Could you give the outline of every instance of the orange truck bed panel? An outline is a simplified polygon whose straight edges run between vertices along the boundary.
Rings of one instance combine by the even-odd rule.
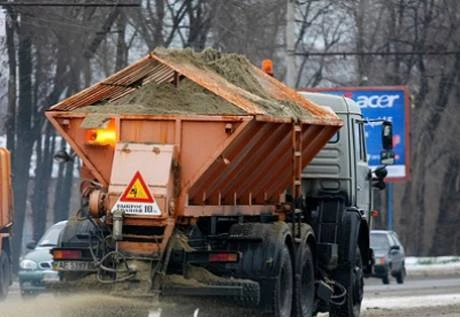
[[[81,126],[90,113],[84,111],[86,106],[98,104],[103,107],[131,94],[144,85],[169,83],[180,86],[180,79],[186,78],[239,109],[239,114],[207,114],[173,113],[166,114],[118,113],[104,113],[116,133],[116,142],[167,144],[174,145],[175,157],[178,167],[177,177],[174,181],[179,190],[175,202],[176,215],[194,216],[229,213],[228,206],[241,206],[241,212],[247,214],[257,214],[277,203],[282,192],[299,179],[301,171],[339,128],[343,124],[335,114],[303,98],[290,88],[251,65],[247,69],[263,89],[262,96],[275,101],[275,104],[288,104],[300,107],[305,115],[294,116],[278,115],[263,107],[266,102],[263,98],[235,85],[215,71],[168,51],[161,50],[153,53],[104,80],[51,107],[46,115],[53,125],[72,147],[95,178],[106,188],[110,185],[114,152],[114,145],[98,146],[87,144],[87,129]]]
[[[6,149],[0,147],[0,230],[6,227],[11,225],[13,220],[12,195],[11,171],[10,154]]]

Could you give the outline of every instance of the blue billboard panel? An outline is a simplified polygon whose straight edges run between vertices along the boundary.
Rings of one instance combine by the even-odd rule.
[[[404,86],[390,87],[346,87],[334,89],[313,89],[315,91],[348,97],[356,102],[361,109],[364,118],[369,120],[376,119],[386,120],[392,122],[393,126],[393,143],[395,155],[395,164],[387,167],[389,179],[398,180],[408,179],[409,175],[409,126],[409,97],[407,88]],[[383,148],[381,140],[381,122],[369,122],[365,128],[367,143],[368,160],[371,167],[376,167],[380,165],[380,153]]]

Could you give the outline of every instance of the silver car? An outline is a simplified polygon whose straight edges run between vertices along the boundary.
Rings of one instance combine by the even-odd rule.
[[[50,253],[50,249],[56,246],[59,236],[67,221],[62,221],[55,224],[48,229],[38,243],[33,242],[27,243],[27,248],[31,250],[23,256],[20,260],[19,279],[21,295],[24,298],[28,298],[33,297],[47,290],[46,285],[48,283],[54,282],[58,280],[58,273],[52,269],[52,257]]]
[[[374,252],[375,262],[374,268],[372,276],[382,279],[383,284],[390,284],[390,275],[396,278],[397,284],[402,284],[406,276],[405,261],[405,256],[404,249],[397,235],[394,231],[376,230],[372,230],[370,236],[370,245]]]

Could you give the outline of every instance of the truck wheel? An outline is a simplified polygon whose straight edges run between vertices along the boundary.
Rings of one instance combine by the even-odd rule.
[[[255,316],[290,317],[293,309],[294,281],[294,269],[293,261],[289,247],[286,243],[290,230],[289,226],[285,223],[279,222],[273,224],[255,223],[234,224],[229,231],[231,238],[227,246],[228,250],[241,252],[243,256],[237,268],[231,274],[236,278],[247,279],[255,281],[260,284],[260,302],[258,306],[257,305],[259,314]]]
[[[280,255],[279,270],[274,287],[274,294],[273,317],[290,317],[292,309],[293,304],[294,282],[294,278],[292,262],[290,253],[288,248],[285,244],[281,251]]]
[[[7,295],[10,282],[10,275],[11,271],[9,258],[8,255],[4,249],[0,255],[0,300],[4,299]]]
[[[304,244],[306,245],[297,253],[296,258],[297,262],[295,276],[295,289],[294,298],[293,317],[311,317],[313,313],[315,289],[314,284],[314,266],[312,253],[308,244]]]
[[[363,296],[364,277],[362,267],[362,260],[359,248],[356,249],[355,263],[350,267],[352,268],[339,269],[336,274],[336,281],[343,285],[347,291],[344,301],[339,305],[331,305],[330,317],[359,317],[360,315],[361,303]]]

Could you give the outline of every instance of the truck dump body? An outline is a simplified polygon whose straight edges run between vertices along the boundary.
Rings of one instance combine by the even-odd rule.
[[[104,186],[109,186],[115,147],[111,146],[99,147],[87,144],[86,135],[88,129],[101,127],[108,120],[115,130],[118,143],[173,144],[175,149],[174,158],[180,170],[176,184],[181,184],[177,192],[176,215],[193,216],[226,213],[224,206],[244,206],[243,212],[258,213],[261,209],[249,207],[255,205],[272,205],[278,202],[280,193],[291,185],[294,179],[341,125],[341,121],[333,114],[299,96],[296,92],[267,75],[238,56],[221,56],[216,52],[211,50],[200,53],[159,50],[101,82],[55,105],[47,112],[47,116],[80,157],[96,179]],[[192,89],[198,104],[201,96],[204,104],[212,98],[211,106],[195,107],[189,98],[180,105],[162,102],[161,94],[172,95],[169,100],[181,100]],[[240,66],[225,73],[225,66],[231,67],[235,65]],[[181,91],[182,85],[195,86]],[[205,206],[222,206],[209,209]],[[219,108],[211,107],[219,102]],[[295,141],[296,133],[299,140]]]
[[[109,216],[121,194],[137,171],[141,173],[158,204],[161,214],[153,215],[125,215],[125,224],[132,226],[161,226],[161,245],[153,244],[139,246],[138,242],[123,242],[122,249],[145,253],[163,250],[177,220],[189,217],[252,215],[275,212],[277,204],[283,201],[281,194],[289,187],[294,195],[300,195],[301,171],[337,130],[343,124],[334,113],[314,104],[252,65],[243,57],[236,55],[223,55],[213,50],[206,50],[201,53],[160,49],[121,71],[50,108],[45,115],[82,160],[88,177],[96,179],[102,189],[90,205]],[[111,140],[98,145],[88,139],[88,136],[113,136]],[[152,165],[152,157],[163,157],[157,160]],[[165,150],[172,145],[172,151]]]

